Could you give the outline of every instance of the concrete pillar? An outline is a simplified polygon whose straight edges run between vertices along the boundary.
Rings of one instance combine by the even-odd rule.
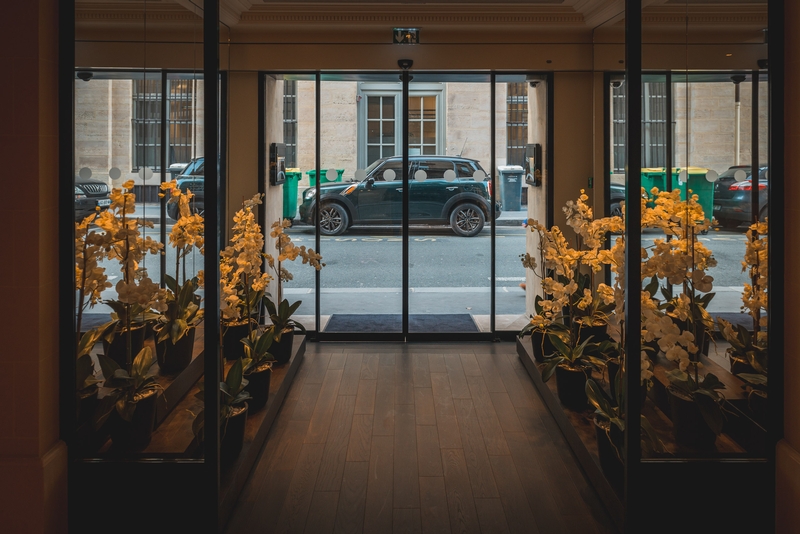
[[[59,223],[72,224],[71,216],[58,220],[58,79],[58,4],[56,0],[5,3],[0,24],[0,62],[6,75],[0,89],[0,157],[9,174],[4,182],[4,197],[10,200],[0,205],[0,226],[5,232],[5,252],[0,265],[0,344],[0,375],[6,377],[0,395],[0,481],[0,532],[49,534],[67,532],[67,453],[65,444],[59,439],[59,405],[58,288],[56,272],[58,247],[57,228]]]

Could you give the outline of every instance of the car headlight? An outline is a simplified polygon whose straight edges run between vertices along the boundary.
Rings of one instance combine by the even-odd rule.
[[[316,189],[314,188],[310,188],[305,191],[304,195],[304,199],[308,200],[312,198],[316,193]]]

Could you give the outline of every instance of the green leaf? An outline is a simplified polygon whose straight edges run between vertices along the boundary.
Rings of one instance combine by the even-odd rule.
[[[590,379],[586,381],[585,389],[588,400],[596,409],[598,411],[607,418],[610,419],[616,416],[616,413],[605,393],[599,385],[594,380]]]
[[[558,335],[554,334],[549,334],[548,332],[548,336],[551,342],[557,351],[559,353],[564,356],[571,354],[571,350],[562,340]]]
[[[230,368],[225,379],[225,384],[232,397],[241,391],[243,378],[243,363],[241,359],[237,359]]]
[[[153,357],[151,348],[148,346],[144,346],[134,359],[131,370],[131,376],[136,380],[144,379],[155,361]]]
[[[543,382],[547,382],[552,376],[555,372],[556,367],[561,363],[565,362],[565,358],[561,356],[552,356],[554,357],[547,358],[542,366],[541,373],[542,378]]]

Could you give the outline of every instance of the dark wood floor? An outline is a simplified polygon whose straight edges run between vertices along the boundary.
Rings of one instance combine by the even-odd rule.
[[[616,531],[516,355],[514,343],[397,344],[309,343],[303,363],[276,420],[262,453],[229,521],[227,534],[287,532],[362,532],[367,533],[412,532],[608,533]]]

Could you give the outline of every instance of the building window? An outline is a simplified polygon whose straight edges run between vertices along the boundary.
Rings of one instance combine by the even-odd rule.
[[[366,141],[368,165],[381,158],[394,155],[396,147],[396,137],[395,133],[396,123],[396,95],[385,96],[373,95],[367,95],[367,137]]]
[[[666,82],[647,82],[643,84],[642,117],[642,168],[666,167]],[[612,89],[612,173],[624,173],[627,160],[626,143],[627,120],[625,111],[626,85]]]
[[[132,133],[133,145],[132,149],[133,155],[132,160],[133,172],[138,172],[141,167],[148,167],[155,171],[160,171],[160,156],[161,134],[160,122],[161,118],[161,80],[146,79],[144,80],[133,80],[132,96],[133,100]]]
[[[525,153],[528,136],[528,83],[507,83],[507,151],[506,156],[507,164],[524,166]]]
[[[161,108],[162,96],[160,79],[133,80],[133,116],[132,121],[133,159],[133,172],[138,172],[141,167],[146,166],[159,173],[161,169]],[[194,155],[195,141],[195,131],[198,93],[196,80],[169,80],[167,88],[167,129],[168,163],[188,163]]]
[[[298,128],[297,105],[297,81],[293,80],[284,80],[283,115],[283,139],[286,149],[286,166],[290,168],[297,167],[297,144]]]
[[[359,109],[359,168],[365,168],[377,160],[402,153],[402,108],[401,103],[402,89],[400,84],[359,83],[360,101],[362,105]],[[444,116],[443,103],[444,84],[418,84],[410,89],[408,106],[409,114],[409,155],[431,155],[443,153],[444,135]]]

